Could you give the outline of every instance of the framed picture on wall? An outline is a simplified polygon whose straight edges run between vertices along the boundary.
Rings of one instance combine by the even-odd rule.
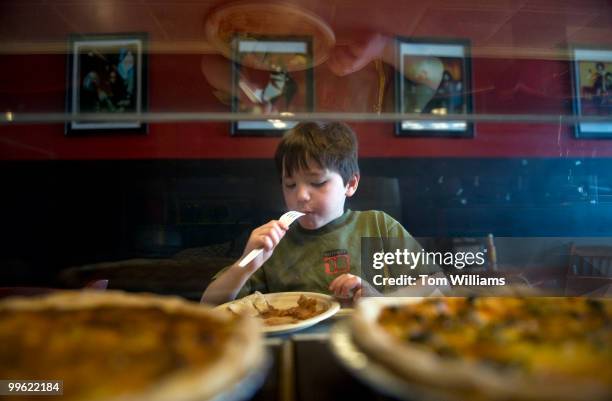
[[[232,123],[232,135],[280,136],[284,131],[293,127],[297,123],[279,119],[278,116],[287,117],[295,113],[309,112],[314,110],[314,88],[312,64],[312,42],[310,37],[241,37],[235,37],[233,43],[234,61],[232,65],[232,112],[248,113],[259,116],[270,115],[269,119],[249,120],[242,120]]]
[[[579,117],[600,117],[610,121],[578,122],[575,126],[575,137],[585,139],[612,138],[612,49],[580,47],[571,47],[572,64],[573,98],[574,114]]]
[[[66,123],[65,130],[66,135],[77,135],[119,133],[147,134],[147,125],[138,119],[139,114],[147,110],[147,54],[146,50],[147,34],[143,33],[124,34],[71,35],[70,40],[70,48],[68,53],[67,88],[67,111],[72,117],[87,116],[87,120],[73,120]]]
[[[397,60],[396,77],[396,112],[417,115],[418,118],[402,120],[396,123],[396,134],[400,136],[449,137],[473,137],[474,133],[473,123],[467,121],[461,117],[472,113],[472,91],[470,42],[466,40],[454,40],[420,39],[396,37],[396,56]],[[432,116],[431,120],[426,117]]]

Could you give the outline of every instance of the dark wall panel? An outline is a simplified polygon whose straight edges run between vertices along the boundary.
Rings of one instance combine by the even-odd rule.
[[[0,162],[0,175],[3,185],[3,194],[0,198],[0,264],[2,281],[14,283],[49,283],[62,268],[89,263],[138,257],[168,257],[182,249],[226,242],[238,250],[252,228],[278,215],[284,208],[278,180],[272,160],[256,159],[232,160],[216,160],[67,161],[47,162]],[[413,235],[421,237],[482,236],[492,232],[496,237],[558,236],[563,237],[612,237],[612,159],[459,159],[408,158],[402,159],[361,159],[362,184],[349,206],[360,209],[372,208],[385,210],[400,220]]]

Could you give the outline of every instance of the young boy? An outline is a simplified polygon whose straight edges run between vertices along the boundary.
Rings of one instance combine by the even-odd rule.
[[[351,128],[345,124],[336,122],[326,123],[304,122],[289,130],[280,142],[275,155],[276,166],[281,176],[283,194],[287,209],[306,213],[289,228],[282,221],[274,220],[252,231],[245,248],[243,257],[255,248],[264,248],[263,252],[245,267],[240,267],[237,262],[218,273],[203,294],[201,301],[216,304],[223,303],[256,291],[267,292],[308,291],[332,294],[339,298],[358,298],[364,295],[379,295],[378,291],[361,277],[361,237],[390,238],[400,238],[414,252],[420,251],[421,247],[399,223],[382,211],[369,211],[361,212],[344,210],[345,199],[356,193],[360,178],[357,156],[357,139]],[[440,271],[435,267],[419,266],[418,274],[428,274]]]

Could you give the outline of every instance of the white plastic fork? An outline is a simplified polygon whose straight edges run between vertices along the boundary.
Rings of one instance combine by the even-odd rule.
[[[279,220],[283,222],[289,227],[294,221],[300,217],[305,215],[304,213],[296,211],[290,211],[283,214],[279,219]],[[245,267],[249,263],[255,258],[263,252],[263,248],[254,249],[237,264],[241,267]]]

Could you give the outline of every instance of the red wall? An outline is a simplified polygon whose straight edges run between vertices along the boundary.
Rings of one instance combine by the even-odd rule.
[[[275,148],[278,138],[230,137],[228,123],[163,123],[150,125],[149,135],[102,135],[87,137],[64,137],[62,124],[10,125],[0,126],[0,160],[208,158],[270,158]],[[351,123],[360,138],[360,157],[612,157],[612,141],[574,139],[572,127],[553,124],[521,124],[499,123],[477,124],[475,139],[397,138],[392,123]],[[540,60],[474,59],[472,65],[474,80],[474,111],[478,114],[496,113],[571,115],[569,62],[565,61]],[[64,112],[66,57],[56,55],[0,55],[0,111],[25,112]],[[154,55],[149,58],[149,99],[151,111],[168,112],[227,111],[214,96],[201,71],[202,55]],[[364,83],[373,82],[375,71],[371,66],[350,76],[341,78],[333,76],[324,65],[315,70],[316,99],[317,111],[365,111],[370,106],[362,96]],[[362,99],[365,103],[351,104]],[[394,85],[390,78],[387,85]]]

